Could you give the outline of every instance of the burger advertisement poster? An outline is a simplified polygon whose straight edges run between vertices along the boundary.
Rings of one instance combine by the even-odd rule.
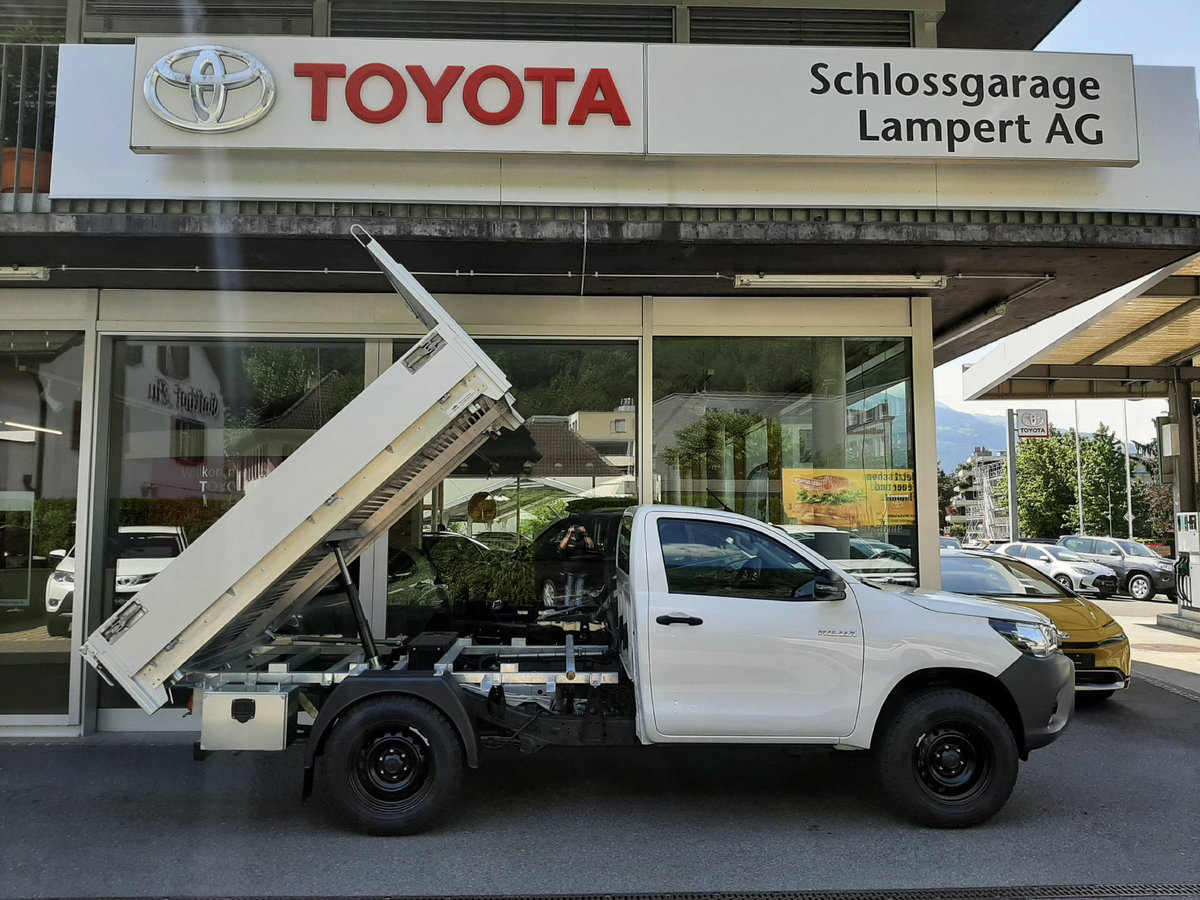
[[[792,520],[803,525],[820,525],[848,529],[911,525],[915,523],[914,474],[912,469],[783,469],[782,474],[782,490],[785,513]]]

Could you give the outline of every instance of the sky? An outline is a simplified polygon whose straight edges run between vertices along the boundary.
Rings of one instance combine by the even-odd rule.
[[[1132,54],[1135,65],[1174,65],[1200,68],[1200,0],[1083,0],[1036,49],[1046,51]],[[1008,402],[962,400],[961,367],[980,358],[991,348],[985,348],[935,369],[935,392],[937,400],[959,410],[978,414],[1005,415]],[[1123,426],[1121,401],[1080,400],[1078,404],[1080,429],[1085,433],[1094,431],[1102,421],[1121,438]],[[1145,442],[1154,437],[1154,416],[1166,414],[1166,400],[1128,401],[1127,410],[1130,439]],[[1075,407],[1071,401],[1021,402],[1023,408],[1048,408],[1052,423],[1061,428],[1075,428]]]

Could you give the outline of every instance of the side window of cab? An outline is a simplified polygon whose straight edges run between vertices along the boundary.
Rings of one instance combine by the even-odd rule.
[[[813,566],[796,551],[761,533],[744,527],[715,521],[663,518],[657,524],[669,593],[737,597],[751,599],[793,599],[798,591],[814,579],[816,572]]]

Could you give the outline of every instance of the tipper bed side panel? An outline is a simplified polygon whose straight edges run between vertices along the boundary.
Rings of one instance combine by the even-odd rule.
[[[348,559],[355,558],[500,427],[514,428],[522,421],[512,410],[508,382],[492,362],[435,303],[435,328],[311,437],[90,636],[82,649],[84,657],[122,684],[145,711],[152,712],[167,701],[166,687],[176,672],[200,661],[209,666],[241,656],[274,626],[287,619],[336,575],[336,565],[326,543],[335,538]]]

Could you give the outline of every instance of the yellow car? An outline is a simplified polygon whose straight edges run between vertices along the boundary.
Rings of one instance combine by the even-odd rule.
[[[1026,562],[994,554],[957,550],[941,550],[943,591],[987,597],[1038,611],[1050,619],[1061,633],[1061,646],[1064,654],[1074,662],[1076,691],[1083,698],[1102,700],[1129,686],[1131,674],[1130,644],[1120,625],[1095,603],[1076,594]]]

